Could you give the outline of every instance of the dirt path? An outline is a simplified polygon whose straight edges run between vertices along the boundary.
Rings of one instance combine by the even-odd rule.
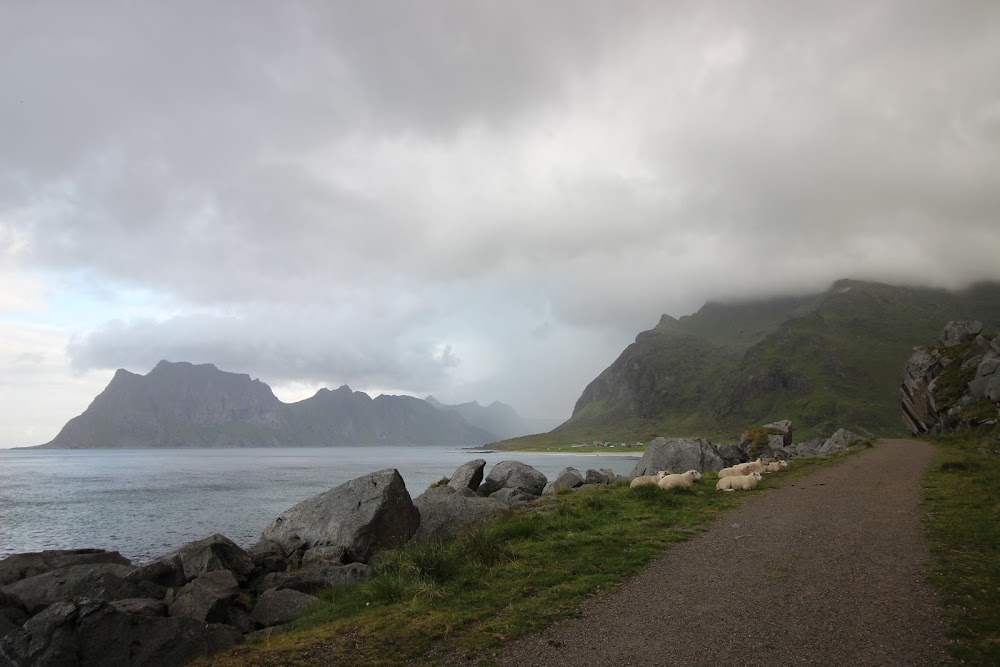
[[[580,618],[566,620],[542,633],[517,641],[498,658],[501,665],[779,665],[802,664],[843,665],[931,665],[946,661],[943,624],[934,594],[923,579],[923,564],[928,556],[919,520],[919,480],[934,453],[930,445],[916,441],[887,440],[868,451],[754,499],[724,517],[710,531],[674,548],[613,594],[587,604]]]

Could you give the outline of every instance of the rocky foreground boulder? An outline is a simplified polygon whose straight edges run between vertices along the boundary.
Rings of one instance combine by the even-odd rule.
[[[355,479],[303,501],[279,516],[262,532],[261,541],[272,542],[282,547],[286,554],[315,547],[326,546],[343,548],[341,563],[357,562],[366,563],[380,550],[396,548],[407,542],[418,529],[420,515],[413,503],[402,478],[396,469],[385,469]]]
[[[466,487],[458,491],[448,486],[429,489],[415,499],[414,503],[420,514],[420,524],[413,538],[416,541],[435,539],[444,540],[455,538],[463,531],[486,522],[511,508],[508,504],[497,498],[479,496]]]
[[[547,482],[545,475],[529,465],[516,461],[504,461],[495,464],[480,486],[479,491],[481,495],[488,496],[504,488],[518,489],[533,496],[540,496]]]
[[[988,337],[982,334],[983,324],[977,321],[957,321],[948,323],[941,335],[939,347],[917,347],[904,366],[903,379],[900,387],[902,415],[905,424],[913,435],[948,432],[975,427],[984,424],[994,424],[1000,421],[1000,336]]]
[[[653,440],[641,459],[632,470],[631,477],[655,474],[656,471],[665,469],[678,473],[689,470],[706,471],[717,471],[726,466],[713,444],[704,439],[674,438],[666,438],[658,437]]]

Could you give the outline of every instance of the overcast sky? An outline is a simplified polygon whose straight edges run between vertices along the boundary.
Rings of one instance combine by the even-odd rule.
[[[319,386],[436,397],[445,402],[504,400],[525,415],[567,418],[581,389],[662,313],[687,315],[706,301],[816,290],[843,276],[954,287],[1000,274],[1000,2],[979,2],[614,2],[610,1],[104,2],[0,0],[0,447],[40,444],[89,404],[119,366],[145,374],[161,359],[205,362],[263,379],[287,402],[310,396]]]

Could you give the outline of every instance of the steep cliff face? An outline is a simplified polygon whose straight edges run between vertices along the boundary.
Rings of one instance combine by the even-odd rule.
[[[1000,326],[1000,284],[983,284],[958,293],[935,289],[897,286],[843,279],[823,293],[802,297],[729,304],[708,304],[695,314],[676,319],[664,315],[655,328],[644,333],[582,391],[571,418],[555,430],[576,436],[639,438],[652,433],[737,433],[742,425],[788,416],[800,424],[804,435],[827,435],[842,424],[862,432],[901,433],[897,395],[900,365],[911,352],[914,342],[934,340],[942,323],[976,314],[993,327]]]
[[[235,447],[258,446],[401,444],[481,445],[497,438],[468,424],[457,414],[440,411],[420,399],[403,396],[381,396],[373,400],[364,392],[354,392],[346,385],[335,391],[323,389],[309,399],[288,405],[276,398],[268,385],[245,374],[227,373],[210,364],[173,363],[162,361],[146,376],[119,370],[104,391],[98,395],[84,413],[70,420],[53,440],[40,447],[61,448]]]
[[[913,435],[955,431],[1000,422],[1000,336],[984,335],[982,321],[953,321],[946,326],[940,338],[939,347],[917,347],[906,363],[901,388],[903,421]]]

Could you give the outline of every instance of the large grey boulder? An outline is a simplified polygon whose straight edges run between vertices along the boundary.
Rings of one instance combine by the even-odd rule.
[[[450,478],[449,482],[447,486],[453,489],[458,490],[462,488],[466,488],[476,491],[483,480],[484,470],[486,463],[485,459],[477,459],[468,462],[457,468]]]
[[[299,618],[319,602],[319,599],[311,595],[292,589],[275,589],[268,589],[259,597],[250,616],[252,623],[257,627],[267,627],[283,625]]]
[[[983,322],[974,320],[961,320],[949,322],[945,327],[939,339],[941,343],[944,347],[952,347],[973,341],[983,331]]]
[[[584,483],[596,485],[613,483],[619,477],[612,469],[602,469],[596,470],[592,469],[588,469],[585,474]]]
[[[201,574],[182,588],[177,594],[168,611],[168,616],[183,616],[207,623],[229,623],[231,619],[230,609],[232,603],[239,594],[239,585],[230,571],[220,570]]]
[[[1,638],[14,631],[20,629],[20,625],[15,623],[3,616],[0,616],[0,638]]]
[[[944,369],[941,353],[937,350],[917,347],[904,365],[903,381],[900,388],[902,396],[902,415],[904,422],[912,434],[920,434],[930,432],[939,421],[938,411],[934,391],[937,378]]]
[[[63,600],[86,597],[106,601],[143,596],[143,588],[132,582],[126,581],[125,576],[134,569],[130,565],[108,564],[92,564],[63,567],[15,582],[0,589],[5,595],[18,601],[23,608],[31,615],[35,615],[50,605]]]
[[[418,528],[420,516],[397,469],[384,469],[353,480],[301,502],[275,519],[263,532],[261,539],[276,542],[291,551],[301,542],[310,548],[318,546],[344,547],[344,562],[368,562],[379,550],[396,548],[409,540]]]
[[[567,488],[576,488],[584,484],[585,480],[580,471],[572,467],[567,467],[560,471],[552,483],[556,489]]]
[[[864,438],[856,434],[845,429],[840,428],[817,450],[817,454],[821,456],[829,456],[839,454],[864,445]]]
[[[968,389],[970,396],[973,401],[987,398],[995,402],[1000,401],[1000,356],[992,351],[982,358],[977,367],[976,376],[969,382]]]
[[[530,494],[519,488],[515,488],[505,487],[491,494],[488,498],[500,501],[509,507],[519,507],[527,504],[538,498],[536,495]]]
[[[724,467],[730,467],[750,460],[743,448],[735,444],[730,443],[716,446],[716,451],[724,463]]]
[[[816,456],[826,440],[821,438],[814,438],[794,445],[789,449],[793,455],[804,457]]]
[[[780,432],[783,441],[780,447],[790,447],[793,443],[793,431],[792,422],[786,419],[764,425],[764,429],[772,429]]]
[[[448,487],[438,487],[427,491],[416,498],[414,503],[420,513],[420,525],[413,539],[419,541],[430,539],[446,540],[455,538],[463,531],[472,526],[484,523],[501,513],[508,510],[509,506],[497,499],[457,492]]]
[[[18,667],[88,665],[107,667],[179,667],[197,658],[230,648],[241,640],[240,631],[226,625],[209,625],[187,618],[171,618],[129,614],[116,610],[106,602],[91,600],[58,602],[27,622],[25,626],[0,639],[0,665]]]
[[[361,563],[351,563],[343,566],[321,561],[302,569],[286,572],[268,573],[255,582],[255,588],[259,593],[272,588],[283,589],[292,589],[311,594],[330,588],[352,588],[367,580],[371,572],[371,567]]]
[[[27,578],[65,567],[76,565],[104,564],[131,565],[129,560],[116,551],[107,551],[100,549],[77,549],[73,550],[50,550],[12,555],[0,561],[0,587]]]
[[[254,566],[249,554],[233,542],[221,534],[215,534],[206,538],[186,544],[175,552],[160,557],[136,569],[128,578],[133,581],[151,581],[164,586],[182,586],[200,575],[210,572],[222,570],[230,571],[239,582],[245,582],[253,572]]]
[[[541,495],[547,481],[546,476],[536,469],[526,464],[516,461],[504,461],[495,464],[486,478],[480,486],[479,493],[484,496],[489,496],[503,488],[515,488],[535,496]]]
[[[710,441],[700,439],[656,437],[652,442],[634,468],[630,476],[635,477],[654,474],[659,470],[667,469],[674,473],[681,473],[692,469],[700,472],[717,471],[725,467],[725,463]]]

